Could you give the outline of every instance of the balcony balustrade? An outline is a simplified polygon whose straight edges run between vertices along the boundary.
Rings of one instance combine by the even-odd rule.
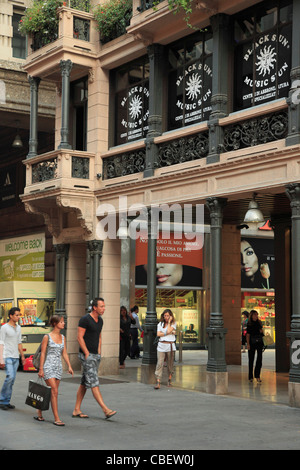
[[[285,100],[281,100],[275,103],[245,111],[234,113],[227,117],[220,119],[219,124],[222,128],[223,140],[219,145],[218,151],[223,162],[227,158],[226,154],[234,152],[238,155],[246,155],[245,149],[260,145],[278,141],[286,138],[288,133],[288,112]],[[210,136],[209,125],[209,121],[199,125],[195,131],[190,128],[184,128],[180,130],[174,131],[174,138],[170,138],[169,132],[153,140],[158,147],[158,157],[154,165],[156,169],[189,162],[205,159],[209,153]],[[115,155],[111,149],[109,154],[103,154],[103,180],[111,179],[141,172],[145,170],[146,154],[146,148],[141,148],[120,152],[119,148]]]
[[[59,24],[57,33],[53,33],[50,39],[48,38],[45,44],[45,37],[37,35],[28,38],[28,55],[25,66],[25,70],[32,75],[38,75],[42,78],[48,78],[53,79],[52,74],[56,71],[59,60],[71,59],[73,63],[86,68],[92,68],[91,59],[96,59],[100,46],[99,33],[96,29],[96,23],[92,13],[78,10],[64,6],[58,9]]]
[[[90,153],[63,149],[57,150],[25,160],[26,170],[26,186],[24,192],[25,195],[43,191],[43,192],[56,190],[65,191],[74,190],[78,191],[83,190],[88,190],[93,191],[94,187],[94,181],[95,155]]]

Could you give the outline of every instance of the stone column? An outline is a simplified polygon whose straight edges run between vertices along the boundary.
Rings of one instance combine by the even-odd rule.
[[[290,406],[300,407],[300,288],[299,290],[300,282],[300,183],[294,183],[288,185],[286,189],[286,193],[291,202],[291,209],[292,213],[291,218],[292,222],[291,227],[291,270],[292,292],[292,304],[291,331],[287,335],[290,339],[290,361],[289,384],[289,402]]]
[[[158,148],[156,144],[154,144],[154,138],[162,134],[162,118],[163,96],[163,86],[164,64],[164,47],[159,44],[153,44],[148,47],[148,51],[150,71],[149,76],[149,115],[148,122],[149,128],[146,140],[146,162],[144,174],[144,177],[153,176],[157,160]]]
[[[62,105],[61,110],[62,110],[61,117],[61,140],[60,144],[58,148],[61,149],[70,149],[72,148],[69,142],[69,119],[70,97],[70,75],[73,63],[70,59],[66,60],[61,60],[60,65],[62,77],[62,96],[61,101]]]
[[[100,261],[102,256],[103,248],[103,240],[93,240],[87,242],[87,258],[88,262],[87,285],[87,296],[86,309],[90,305],[90,301],[95,299],[95,298],[99,297],[100,273]]]
[[[221,153],[223,144],[223,130],[219,123],[220,118],[227,116],[228,112],[228,75],[229,55],[231,42],[230,40],[229,15],[223,14],[217,14],[210,18],[213,34],[213,61],[212,96],[211,100],[212,108],[208,123],[209,131],[209,153],[207,157],[207,163],[213,163],[219,160],[219,154]]]
[[[66,266],[68,258],[69,252],[69,244],[59,244],[54,246],[56,253],[56,305],[55,314],[59,315],[64,317],[65,325],[65,330],[67,330],[67,318],[65,301],[66,291]]]
[[[287,101],[289,106],[288,109],[288,136],[286,140],[286,144],[287,146],[300,144],[300,50],[298,46],[300,43],[300,30],[299,26],[300,16],[300,4],[298,0],[294,0],[293,3],[292,30],[292,42],[293,46],[292,51],[291,78],[291,87]]]
[[[146,383],[154,383],[155,379],[154,372],[157,360],[157,353],[156,346],[153,345],[157,330],[156,294],[156,257],[157,235],[157,228],[158,230],[157,222],[154,217],[154,211],[151,209],[148,210],[148,248],[147,271],[147,306],[146,317],[144,327],[143,353],[142,366],[142,381]]]
[[[208,393],[217,394],[226,394],[228,389],[228,375],[225,357],[225,335],[227,331],[224,326],[222,311],[222,265],[221,261],[222,249],[222,225],[223,209],[226,203],[226,199],[213,197],[207,199],[206,204],[210,212],[211,224],[210,269],[211,276],[210,279],[210,289],[211,309],[209,325],[207,329],[208,337],[208,351],[207,374],[207,380],[206,384]]]
[[[40,80],[40,78],[36,77],[28,76],[28,80],[30,85],[30,124],[29,147],[29,152],[27,158],[35,157],[37,155],[38,135],[37,127],[38,111],[38,91]]]

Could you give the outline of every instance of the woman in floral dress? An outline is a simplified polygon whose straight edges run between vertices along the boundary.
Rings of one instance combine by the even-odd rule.
[[[58,389],[61,379],[63,371],[61,357],[63,357],[67,364],[69,373],[73,375],[73,372],[67,352],[65,341],[65,337],[61,333],[61,331],[65,325],[63,317],[55,315],[50,319],[50,323],[53,328],[52,332],[48,335],[44,336],[41,346],[41,351],[40,366],[38,374],[41,377],[46,381],[47,385],[51,387],[51,405],[54,417],[54,424],[58,426],[64,426],[65,424],[60,419],[58,413]],[[38,416],[34,418],[39,421],[44,421],[41,410],[38,410]]]

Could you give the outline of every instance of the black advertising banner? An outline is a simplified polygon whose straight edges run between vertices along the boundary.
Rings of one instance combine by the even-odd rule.
[[[274,254],[274,239],[245,238],[241,238],[241,288],[268,289],[275,289],[274,278],[275,257]]]
[[[253,42],[248,42],[238,47],[237,58],[237,85],[236,90],[239,107],[244,109],[255,105],[259,105],[278,98],[287,97],[290,87],[291,54],[292,34],[291,25],[285,25],[278,33],[274,32],[258,35]]]

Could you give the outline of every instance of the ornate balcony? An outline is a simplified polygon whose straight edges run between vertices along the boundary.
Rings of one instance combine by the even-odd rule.
[[[73,64],[71,80],[74,80],[86,74],[88,69],[92,69],[100,48],[99,34],[96,30],[96,23],[94,19],[93,14],[63,6],[58,10],[59,20],[59,26],[57,38],[53,37],[53,41],[43,46],[42,38],[29,38],[28,43],[28,56],[24,68],[27,72],[30,75],[54,81],[59,81],[61,76],[59,64],[61,60],[71,60]]]
[[[80,227],[83,232],[88,235],[93,232],[93,216],[95,181],[95,155],[91,153],[62,149],[27,159],[23,162],[26,166],[26,185],[22,199],[28,212],[37,213],[42,214],[49,225],[51,233],[58,238],[63,229],[63,214],[77,214],[73,222],[75,227]]]

